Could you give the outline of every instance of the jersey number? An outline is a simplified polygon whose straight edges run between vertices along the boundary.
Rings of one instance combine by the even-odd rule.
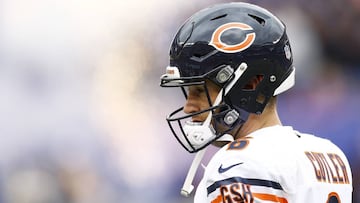
[[[228,150],[241,150],[246,148],[249,144],[250,140],[252,137],[247,137],[243,139],[240,139],[236,140],[229,144]]]

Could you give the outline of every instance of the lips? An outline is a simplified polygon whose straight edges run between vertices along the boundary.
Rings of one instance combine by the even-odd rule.
[[[197,123],[201,123],[201,124],[207,119],[205,118],[207,117],[203,118],[199,116],[196,116],[192,117],[191,123],[192,122]]]

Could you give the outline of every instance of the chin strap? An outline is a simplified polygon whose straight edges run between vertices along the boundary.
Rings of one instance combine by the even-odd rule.
[[[194,188],[194,187],[192,184],[192,182],[195,176],[197,170],[206,151],[207,147],[197,152],[194,158],[191,166],[186,177],[185,181],[181,190],[181,195],[186,196],[184,197],[189,197]]]
[[[189,197],[192,192],[194,188],[194,186],[192,183],[195,176],[197,170],[205,154],[207,147],[196,153],[187,175],[185,181],[181,190],[181,195],[186,196],[184,197]],[[230,142],[234,141],[234,139],[232,135],[228,134],[224,134],[224,135],[220,137],[217,141],[223,141]]]

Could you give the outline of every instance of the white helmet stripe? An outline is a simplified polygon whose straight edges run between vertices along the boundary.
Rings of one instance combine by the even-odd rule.
[[[275,89],[273,96],[279,95],[280,93],[284,92],[294,86],[295,82],[295,68],[294,68],[291,73],[281,84],[277,89]]]

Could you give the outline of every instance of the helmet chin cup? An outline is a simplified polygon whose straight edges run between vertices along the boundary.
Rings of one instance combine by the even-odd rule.
[[[201,122],[197,122],[187,121],[183,127],[184,132],[187,137],[188,140],[192,147],[194,147],[196,150],[201,148],[206,145],[211,141],[215,139],[216,135],[215,136],[215,131],[211,125],[205,125],[207,124]]]

